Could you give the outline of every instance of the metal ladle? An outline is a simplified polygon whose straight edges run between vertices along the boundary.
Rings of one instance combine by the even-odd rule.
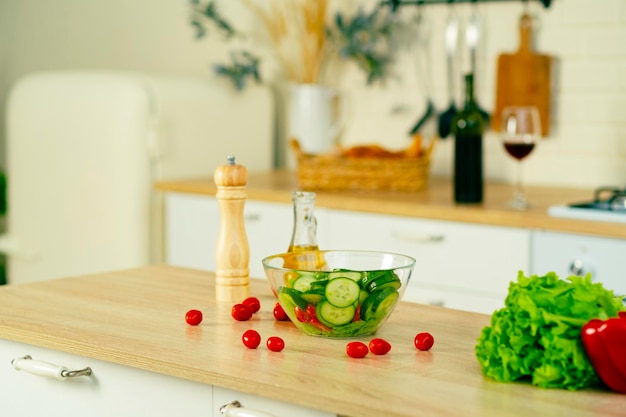
[[[450,134],[452,122],[458,111],[455,103],[454,90],[454,79],[455,59],[457,51],[459,28],[458,19],[455,13],[451,11],[447,19],[445,34],[445,42],[447,62],[447,68],[449,107],[444,112],[439,115],[438,126],[438,133],[440,138],[445,138]]]

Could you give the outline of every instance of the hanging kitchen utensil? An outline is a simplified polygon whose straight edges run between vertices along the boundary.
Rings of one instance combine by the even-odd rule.
[[[476,92],[477,69],[476,60],[477,49],[480,37],[480,16],[477,10],[476,2],[472,4],[473,10],[468,23],[465,34],[465,40],[469,50],[470,71],[473,75],[474,83],[474,91]],[[481,107],[476,98],[475,99],[477,109],[485,121],[485,126],[488,126],[490,118],[489,113]]]
[[[525,12],[519,20],[520,44],[518,52],[501,54],[498,58],[497,68],[496,101],[491,124],[493,130],[500,131],[502,110],[507,106],[529,105],[538,107],[542,125],[542,136],[547,136],[549,132],[550,117],[552,56],[533,52],[532,43],[532,17]]]
[[[458,110],[455,104],[455,74],[459,29],[459,24],[457,15],[452,9],[453,6],[449,6],[450,10],[447,20],[445,35],[445,43],[447,66],[447,76],[449,103],[449,108],[439,115],[438,124],[438,129],[439,137],[443,139],[447,137],[451,130],[451,124]]]
[[[418,3],[418,9],[415,23],[416,27],[415,60],[417,67],[418,77],[418,81],[421,85],[421,89],[426,95],[426,109],[424,113],[418,120],[409,133],[412,136],[419,132],[422,127],[432,118],[436,116],[435,108],[432,98],[431,86],[432,82],[430,71],[430,65],[431,63],[429,50],[430,40],[430,35],[427,29],[427,23],[424,19],[421,8],[421,3]]]

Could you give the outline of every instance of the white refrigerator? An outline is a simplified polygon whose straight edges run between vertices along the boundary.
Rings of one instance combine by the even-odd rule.
[[[8,283],[13,284],[141,266],[162,261],[162,229],[161,196],[152,188],[156,180],[212,176],[214,171],[231,154],[251,171],[271,169],[274,139],[274,101],[270,89],[254,85],[240,94],[224,82],[120,72],[82,70],[34,73],[19,80],[12,88],[8,98],[6,119],[8,204],[6,233],[0,237],[0,252],[6,254]]]

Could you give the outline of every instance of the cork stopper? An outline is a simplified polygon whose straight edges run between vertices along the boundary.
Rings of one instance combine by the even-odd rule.
[[[246,186],[248,181],[248,170],[243,166],[235,163],[235,156],[229,155],[227,158],[227,164],[217,168],[214,173],[214,181],[217,186],[225,186],[229,187],[234,186]]]

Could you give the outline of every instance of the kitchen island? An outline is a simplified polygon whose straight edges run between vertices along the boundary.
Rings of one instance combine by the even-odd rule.
[[[484,378],[474,356],[474,346],[481,329],[489,323],[490,316],[413,303],[401,303],[377,335],[391,342],[392,351],[384,356],[369,355],[363,359],[352,359],[345,355],[346,340],[330,340],[302,335],[290,322],[275,322],[272,313],[275,300],[266,281],[251,279],[251,294],[261,299],[261,310],[248,322],[236,322],[230,315],[231,303],[215,303],[214,274],[210,272],[160,265],[142,268],[0,288],[0,347],[15,342],[79,356],[149,373],[155,376],[166,375],[181,383],[185,381],[232,390],[339,415],[356,417],[471,416],[621,416],[626,408],[626,396],[602,390],[569,391],[540,389],[525,383],[500,384]],[[242,332],[255,328],[264,339],[273,335],[282,337],[286,345],[282,352],[274,353],[261,346],[255,350],[246,349],[241,342]],[[11,378],[24,374],[10,369],[6,346],[2,358],[3,408],[13,398]],[[420,352],[412,345],[415,334],[424,330],[433,334],[436,343],[430,351]],[[202,310],[205,318],[199,326],[188,326],[184,320],[185,312],[193,308]],[[183,392],[172,396],[171,401],[186,401]],[[30,390],[25,398],[37,398],[41,393]],[[99,379],[99,368],[94,364],[92,378]],[[19,357],[30,352],[17,351],[12,356]],[[69,381],[49,381],[65,385]],[[104,377],[100,376],[100,383],[104,388]],[[196,394],[189,390],[188,399]]]

